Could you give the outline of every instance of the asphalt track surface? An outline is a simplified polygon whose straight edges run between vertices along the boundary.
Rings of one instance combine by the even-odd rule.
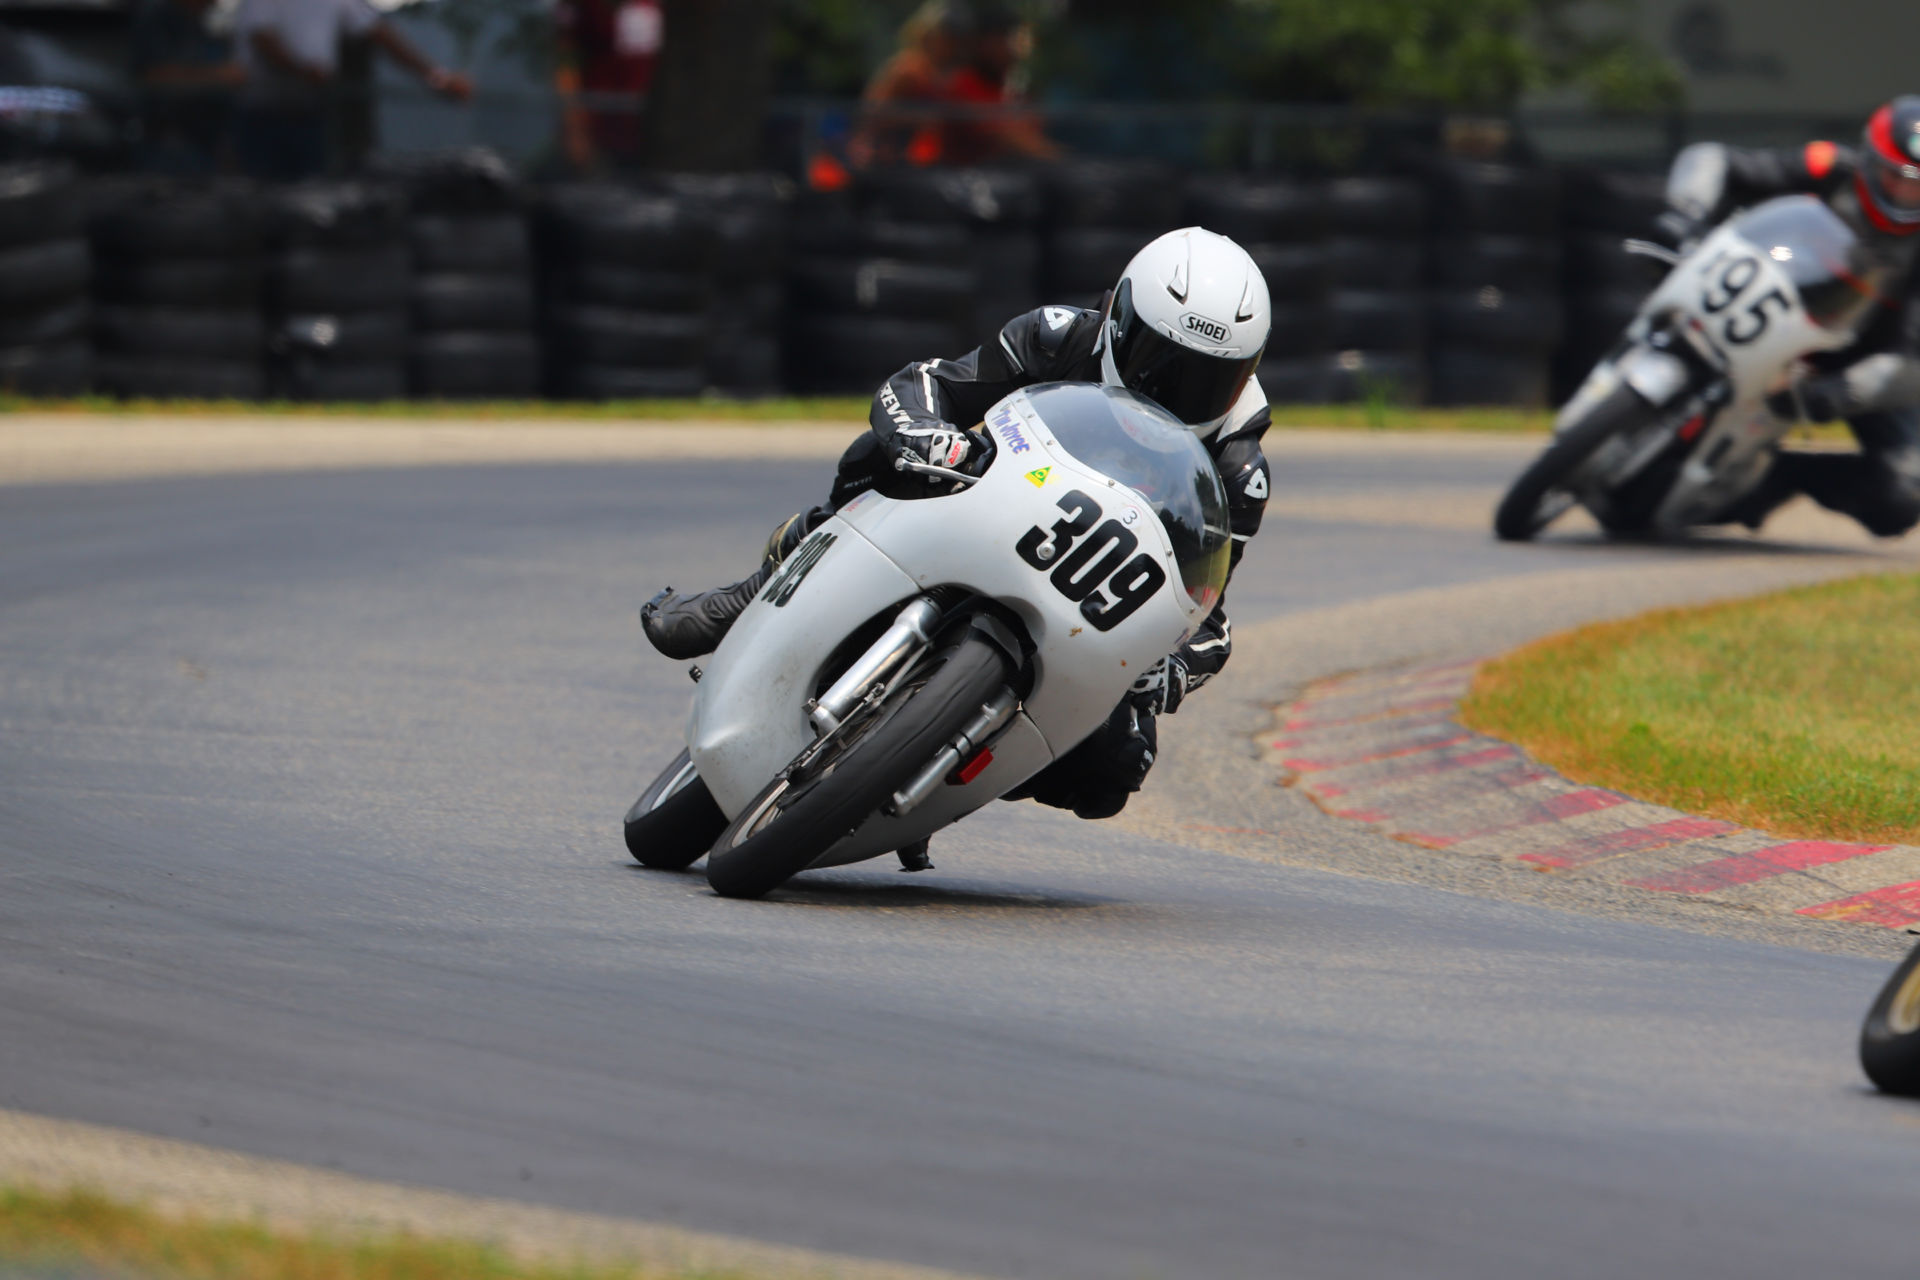
[[[386,1179],[991,1275],[1044,1277],[1877,1277],[1911,1270],[1920,1201],[1920,1108],[1870,1095],[1852,1058],[1859,1016],[1889,966],[1883,954],[1794,946],[1251,857],[1023,806],[996,806],[935,841],[936,872],[911,878],[882,863],[808,876],[764,903],[717,900],[700,877],[637,870],[619,845],[618,816],[674,748],[688,691],[682,668],[642,653],[632,606],[663,579],[696,587],[740,572],[771,522],[821,489],[826,463],[735,460],[258,475],[0,490],[0,1106],[174,1137]],[[1712,548],[1497,545],[1467,520],[1368,519],[1366,511],[1475,507],[1512,472],[1511,453],[1409,451],[1363,438],[1280,469],[1275,510],[1232,592],[1241,634],[1336,605],[1563,571],[1659,569]],[[1272,819],[1329,860],[1367,836],[1295,805]]]

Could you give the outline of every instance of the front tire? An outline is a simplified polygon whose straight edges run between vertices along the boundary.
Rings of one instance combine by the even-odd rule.
[[[708,851],[707,875],[713,890],[726,897],[759,898],[808,866],[835,843],[856,829],[960,731],[1009,680],[1009,663],[999,647],[971,633],[956,644],[937,652],[864,722],[812,763],[798,780],[782,775],[746,805]]]
[[[1916,946],[1885,984],[1871,1008],[1863,1027],[1859,1049],[1862,1066],[1872,1083],[1884,1093],[1920,1098],[1920,946]]]
[[[683,749],[627,812],[624,822],[624,839],[629,851],[638,863],[653,869],[683,870],[701,857],[728,821],[693,767],[688,750]]]
[[[1607,440],[1645,424],[1657,411],[1629,386],[1622,384],[1601,401],[1586,417],[1558,435],[1546,450],[1514,481],[1496,511],[1492,528],[1500,541],[1529,541],[1576,503],[1572,494],[1564,488],[1567,481]]]

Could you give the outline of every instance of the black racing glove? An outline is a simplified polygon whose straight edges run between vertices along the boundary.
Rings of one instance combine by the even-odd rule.
[[[943,423],[925,427],[901,427],[894,433],[895,457],[906,462],[934,466],[971,475],[979,475],[992,458],[992,445],[984,436]],[[929,484],[943,483],[944,477],[929,474],[924,477]]]
[[[1156,714],[1172,714],[1177,710],[1189,688],[1189,673],[1186,661],[1180,654],[1174,654],[1162,659],[1135,681],[1130,692],[1130,700],[1136,708]]]

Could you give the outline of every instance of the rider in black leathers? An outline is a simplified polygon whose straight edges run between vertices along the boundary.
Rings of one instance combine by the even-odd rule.
[[[1782,418],[1822,423],[1844,418],[1860,444],[1859,454],[1783,450],[1759,487],[1722,516],[1757,529],[1774,509],[1799,492],[1852,517],[1877,536],[1900,536],[1920,521],[1920,233],[1920,95],[1897,98],[1871,116],[1858,149],[1821,141],[1796,149],[1744,149],[1709,143],[1691,145],[1678,156],[1669,177],[1668,200],[1679,217],[1674,227],[1684,232],[1706,229],[1738,209],[1784,193],[1819,195],[1904,282],[1850,348],[1812,358],[1810,373],[1769,399],[1769,404]]]
[[[1270,423],[1268,403],[1251,374],[1266,340],[1265,284],[1259,280],[1259,333],[1247,359],[1207,362],[1207,376],[1219,379],[1216,399],[1180,410],[1181,387],[1149,367],[1135,376],[1114,366],[1116,311],[1127,313],[1131,281],[1125,277],[1097,310],[1051,305],[1013,318],[991,341],[957,359],[916,361],[889,378],[874,398],[869,428],[843,453],[827,503],[792,517],[773,532],[758,572],[737,584],[683,598],[668,588],[642,608],[642,621],[654,646],[669,657],[688,658],[709,652],[787,554],[838,507],[870,488],[892,497],[915,497],[948,491],[920,474],[895,468],[897,457],[960,467],[983,464],[991,447],[983,435],[951,424],[978,424],[994,403],[1019,388],[1054,381],[1120,382],[1155,398],[1198,430],[1215,461],[1227,492],[1232,539],[1230,566],[1237,567],[1246,543],[1259,529],[1272,481],[1259,443]],[[1012,795],[1071,810],[1084,819],[1113,816],[1142,785],[1157,747],[1156,714],[1169,713],[1223,667],[1231,651],[1231,631],[1223,599],[1190,640],[1145,676],[1100,729]],[[1181,359],[1188,354],[1150,333],[1145,337]],[[1232,242],[1198,231],[1245,258]],[[1190,396],[1196,380],[1189,366],[1186,385]]]

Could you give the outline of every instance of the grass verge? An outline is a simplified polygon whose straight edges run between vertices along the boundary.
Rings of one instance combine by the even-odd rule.
[[[156,1280],[724,1280],[746,1280],[738,1273],[643,1270],[630,1267],[527,1263],[487,1245],[398,1235],[364,1238],[271,1231],[259,1225],[162,1216],[85,1190],[54,1193],[0,1188],[0,1271],[21,1267],[58,1273],[73,1271]]]
[[[49,400],[0,394],[0,413],[38,413],[91,415],[276,416],[380,418],[415,420],[633,420],[792,421],[865,421],[872,402],[866,397],[782,397],[742,400],[714,397],[596,402],[550,401],[498,401],[268,402],[120,399],[104,396]],[[1276,406],[1272,413],[1277,426],[1364,430],[1544,433],[1552,426],[1550,412],[1518,409],[1418,409],[1368,403],[1326,406]]]
[[[122,399],[105,396],[52,399],[0,394],[0,414],[70,414],[78,416],[269,416],[413,420],[551,420],[562,421],[705,420],[755,422],[828,421],[865,421],[871,402],[865,397],[776,398],[749,400],[701,398],[587,402],[537,400],[465,401],[401,400],[371,402],[328,402]]]
[[[717,397],[589,402],[540,400],[463,401],[401,400],[368,402],[230,401],[122,399],[112,397],[36,398],[0,393],[0,416],[24,413],[86,416],[271,417],[382,419],[401,421],[554,421],[558,422],[715,421],[749,423],[822,422],[856,424],[866,421],[872,401],[856,396],[731,399]],[[1337,405],[1278,405],[1271,408],[1275,430],[1308,429],[1396,432],[1437,432],[1500,435],[1545,435],[1552,429],[1552,410],[1502,407],[1462,408],[1417,408],[1372,401]],[[1795,429],[1793,441],[1843,443],[1852,440],[1842,426],[1831,425]]]
[[[1571,778],[1620,790],[1642,799],[1784,835],[1920,844],[1920,577],[1878,575],[1700,608],[1668,610],[1577,630],[1535,643],[1483,667],[1461,710],[1465,724],[1522,746]]]

